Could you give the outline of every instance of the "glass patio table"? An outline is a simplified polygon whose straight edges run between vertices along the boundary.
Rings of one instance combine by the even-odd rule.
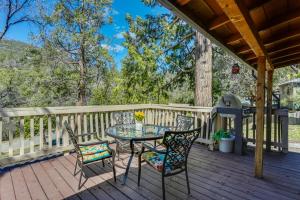
[[[146,124],[141,126],[137,124],[126,124],[122,125],[117,125],[110,127],[105,130],[106,135],[110,136],[111,137],[125,141],[127,140],[130,144],[130,148],[131,152],[126,169],[123,179],[123,184],[125,184],[127,179],[131,163],[135,153],[134,149],[134,145],[136,142],[149,141],[153,141],[164,138],[163,137],[166,130],[167,131],[172,130],[168,127],[155,125]]]

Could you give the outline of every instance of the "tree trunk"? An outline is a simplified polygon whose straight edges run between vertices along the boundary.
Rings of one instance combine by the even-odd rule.
[[[81,47],[80,50],[80,58],[79,62],[80,72],[80,78],[78,88],[78,101],[77,105],[80,106],[82,106],[87,105],[86,94],[86,70],[87,72],[86,66],[85,55],[85,51],[84,47]]]
[[[195,51],[196,55],[195,56],[196,60],[195,69],[195,94],[194,101],[196,106],[200,106],[211,107],[212,105],[212,48],[210,40],[208,39],[200,33],[196,31],[196,47]]]

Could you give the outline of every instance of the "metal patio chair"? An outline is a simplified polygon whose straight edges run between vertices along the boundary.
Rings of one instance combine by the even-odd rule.
[[[176,131],[184,131],[189,130],[193,127],[194,123],[194,118],[192,117],[181,115],[177,115],[176,122],[175,132]]]
[[[132,112],[116,112],[113,114],[114,122],[115,120],[115,125],[132,124],[136,123],[135,122],[134,117],[134,113]],[[131,151],[130,147],[130,143],[128,141],[124,141],[119,139],[115,139],[116,145],[116,151],[119,161],[120,155],[120,153],[127,153]]]
[[[150,165],[159,172],[161,173],[162,177],[162,185],[163,199],[165,200],[165,187],[164,178],[178,174],[185,171],[188,191],[188,194],[190,194],[190,189],[188,176],[187,165],[188,156],[192,145],[194,141],[198,138],[202,128],[205,128],[206,124],[201,128],[192,130],[178,131],[167,131],[164,136],[162,144],[159,148],[153,145],[152,147],[145,143],[143,144],[141,152],[139,153],[138,162],[138,186],[140,185],[141,171],[141,167],[142,159]],[[145,151],[146,148],[149,151]]]
[[[83,168],[87,165],[92,164],[96,162],[102,161],[103,166],[104,168],[104,160],[106,159],[110,159],[111,161],[114,179],[115,183],[116,181],[115,160],[115,151],[109,147],[109,145],[108,141],[101,141],[98,137],[99,141],[90,143],[84,143],[82,144],[78,143],[78,137],[80,136],[75,135],[72,129],[67,122],[64,123],[66,129],[73,144],[77,155],[76,158],[76,162],[74,172],[74,176],[80,172],[80,176],[79,180],[78,189],[80,189],[83,185],[86,182],[87,178],[83,172]],[[80,137],[83,136],[89,136],[94,134],[96,138],[97,138],[97,137],[96,133],[89,133],[85,134],[81,134]],[[81,181],[83,175],[86,179],[85,181],[81,186]],[[79,166],[80,170],[76,173],[77,168],[77,164]]]

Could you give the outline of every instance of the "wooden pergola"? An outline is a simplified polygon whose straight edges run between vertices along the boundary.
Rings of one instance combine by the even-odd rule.
[[[267,126],[267,142],[271,135],[272,99],[272,87],[273,71],[278,68],[300,63],[300,0],[159,0],[161,4],[169,9],[186,21],[203,34],[218,45],[226,49],[227,51],[241,62],[257,70],[257,99],[256,138],[255,161],[255,176],[260,178],[263,177],[263,151],[264,129],[265,83],[267,81],[267,118],[266,122]]]

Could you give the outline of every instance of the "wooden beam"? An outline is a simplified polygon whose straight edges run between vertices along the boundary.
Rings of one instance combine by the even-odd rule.
[[[284,13],[284,14],[277,17],[271,20],[266,22],[266,23],[259,27],[259,32],[262,32],[270,29],[277,26],[289,23],[300,18],[300,10],[298,9],[295,10],[288,13]]]
[[[276,65],[290,61],[294,61],[300,59],[300,56],[298,55],[294,55],[296,56],[291,56],[279,59],[275,61],[274,60],[274,65]]]
[[[229,44],[233,44],[240,41],[241,40],[243,40],[242,36],[239,34],[234,34],[230,36],[226,39],[226,43]]]
[[[250,61],[256,59],[258,57],[254,54],[252,54],[244,59],[247,61]]]
[[[270,56],[270,57],[272,60],[273,61],[277,59],[287,57],[293,55],[299,54],[300,52],[300,45],[293,48],[290,48],[286,50],[284,50],[280,52],[274,53],[271,55]]]
[[[252,51],[250,47],[248,46],[244,46],[236,50],[237,54],[244,54]]]
[[[291,52],[287,54],[283,54],[280,56],[273,58],[272,57],[272,62],[274,63],[282,61],[291,59],[292,57],[292,59],[296,57],[300,58],[300,51],[294,51],[296,52]]]
[[[268,56],[267,52],[263,43],[258,33],[247,8],[244,6],[243,1],[231,0],[219,0],[215,2],[217,2],[221,8],[231,21],[232,23],[238,31],[244,40],[249,46],[253,51],[257,57],[262,57],[260,56],[266,57],[270,67],[268,70],[272,70],[273,69],[271,61]]]
[[[289,31],[283,34],[282,33],[274,35],[270,38],[265,39],[264,42],[265,46],[268,46],[273,45],[279,43],[281,43],[287,40],[289,40],[293,38],[299,37],[300,35],[300,28],[296,28],[298,29],[295,29],[291,31]]]
[[[273,81],[273,70],[269,70],[267,73],[267,110],[266,127],[266,149],[267,151],[271,151],[271,143],[272,125],[272,99]]]
[[[260,178],[264,177],[263,176],[263,153],[264,133],[264,119],[265,93],[265,79],[266,61],[265,57],[259,57],[258,59],[257,74],[257,81],[256,102],[256,137],[255,158],[255,177]]]
[[[279,44],[273,46],[269,48],[267,46],[267,50],[268,50],[270,56],[276,53],[279,53],[283,51],[297,47],[299,47],[300,45],[300,40],[298,39],[294,40],[290,40],[286,42]]]
[[[279,68],[288,66],[298,64],[300,63],[300,58],[298,59],[289,61],[281,62],[283,63],[274,64],[274,68]]]
[[[254,1],[255,3],[251,5],[248,9],[251,11],[253,11],[259,8],[260,8],[272,0],[263,0],[261,1]]]
[[[225,25],[226,24],[230,22],[230,20],[226,15],[222,15],[217,17],[209,23],[208,28],[211,31],[216,29],[220,27]]]
[[[191,0],[178,0],[176,1],[179,5],[183,6],[189,3]]]

